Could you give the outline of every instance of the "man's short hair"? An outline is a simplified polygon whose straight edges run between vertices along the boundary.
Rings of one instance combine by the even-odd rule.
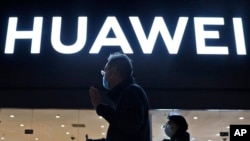
[[[176,123],[179,129],[178,130],[182,132],[186,131],[188,128],[188,124],[185,118],[181,115],[169,115],[168,117],[169,121],[171,121],[175,123],[175,125]]]
[[[132,76],[133,74],[133,70],[132,61],[126,54],[118,53],[120,52],[116,52],[112,54],[110,54],[110,55],[107,60],[108,60],[108,64],[107,62],[108,67],[112,68],[112,67],[116,68],[117,72],[119,73],[122,78],[127,78]]]

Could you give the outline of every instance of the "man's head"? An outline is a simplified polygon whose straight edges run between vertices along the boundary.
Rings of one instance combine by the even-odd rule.
[[[133,70],[132,61],[126,54],[116,53],[118,52],[111,54],[110,55],[107,60],[109,60],[108,61],[105,66],[103,71],[102,72],[102,73],[104,77],[103,83],[105,83],[104,86],[105,88],[112,89],[112,87],[113,87],[121,81],[130,77],[133,75]]]
[[[182,133],[186,131],[187,131],[188,127],[188,125],[184,117],[180,115],[172,115],[168,116],[168,118],[169,119],[166,124],[165,127],[165,133],[170,137],[171,137],[177,134],[178,133]]]

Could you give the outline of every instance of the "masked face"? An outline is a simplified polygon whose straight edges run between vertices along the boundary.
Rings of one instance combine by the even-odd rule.
[[[164,129],[166,135],[170,137],[170,139],[173,135],[173,131],[171,129],[170,125],[166,125],[165,127],[165,131]]]
[[[108,82],[105,77],[106,76],[103,76],[102,83],[104,88],[109,90],[109,87]]]
[[[115,69],[113,68],[106,67],[108,66],[106,65],[104,70],[101,72],[103,76],[102,81],[103,86],[104,88],[109,90],[110,88],[110,84],[113,78],[115,73]]]
[[[165,130],[164,130],[166,135],[170,137],[170,138],[174,136],[177,130],[177,126],[172,122],[167,122],[165,126]]]

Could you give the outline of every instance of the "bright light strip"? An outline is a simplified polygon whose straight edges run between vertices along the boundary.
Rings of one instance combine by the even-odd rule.
[[[244,32],[243,28],[242,19],[240,18],[233,18],[234,32],[236,44],[236,50],[238,55],[246,55],[246,47],[245,43]]]
[[[179,17],[175,31],[171,36],[163,17],[158,16],[154,17],[152,25],[148,33],[145,33],[141,22],[138,16],[130,16],[129,19],[137,39],[144,54],[152,54],[158,37],[161,35],[169,54],[178,54],[178,53],[189,18],[187,17]],[[98,54],[103,47],[117,47],[122,50],[123,53],[130,54],[134,53],[116,17],[114,16],[108,16],[101,27],[101,28],[89,51],[90,54]],[[194,17],[194,26],[195,38],[197,54],[224,55],[228,55],[229,53],[228,46],[206,46],[206,39],[220,39],[219,31],[215,30],[205,30],[204,26],[220,26],[224,25],[224,17]],[[9,17],[4,54],[14,54],[16,40],[21,39],[31,40],[31,54],[39,54],[41,49],[41,41],[43,22],[43,17],[34,17],[33,28],[32,30],[17,30],[18,21],[18,17]],[[72,54],[77,53],[84,48],[87,40],[87,16],[79,16],[78,18],[77,35],[74,43],[70,45],[63,44],[61,40],[61,33],[62,17],[52,17],[51,34],[51,46],[58,52],[64,54]],[[232,18],[236,49],[237,55],[246,55],[247,53],[242,18],[238,17]],[[115,37],[108,37],[108,36],[112,29]]]

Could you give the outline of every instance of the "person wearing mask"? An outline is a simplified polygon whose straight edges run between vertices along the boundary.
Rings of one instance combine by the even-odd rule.
[[[170,140],[165,139],[162,141],[190,141],[190,136],[188,132],[187,133],[188,128],[188,124],[184,117],[180,115],[169,115],[168,118],[168,120],[165,125],[164,130],[166,135],[170,137]]]
[[[92,103],[92,104],[98,115],[103,117],[109,124],[109,125],[106,137],[106,141],[150,141],[150,133],[149,110],[149,105],[147,96],[145,92],[141,86],[136,83],[133,77],[133,70],[132,61],[126,54],[118,53],[113,53],[108,57],[107,62],[104,68],[101,72],[103,76],[103,87],[110,91],[107,94],[107,96],[112,102],[112,104],[105,104],[101,99],[100,93],[98,89],[92,86],[90,87],[89,91]]]

